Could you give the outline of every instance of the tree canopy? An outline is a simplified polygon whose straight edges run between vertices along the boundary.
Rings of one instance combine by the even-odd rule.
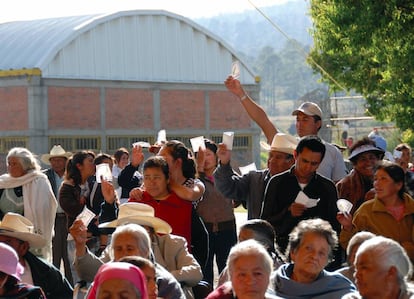
[[[313,26],[311,33],[314,39],[314,45],[309,54],[308,61],[316,71],[321,72],[316,64],[320,65],[339,85],[329,78],[326,74],[322,73],[323,80],[329,83],[332,90],[354,90],[367,98],[367,106],[368,112],[379,120],[394,121],[399,128],[405,130],[413,127],[414,109],[414,2],[407,0],[391,0],[383,1],[361,0],[311,0],[310,13],[313,20]]]

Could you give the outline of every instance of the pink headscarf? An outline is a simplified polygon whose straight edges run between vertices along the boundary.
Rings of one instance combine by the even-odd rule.
[[[110,279],[122,279],[126,280],[130,282],[138,289],[141,294],[141,299],[147,299],[148,297],[146,286],[146,279],[143,273],[137,266],[124,262],[111,262],[105,264],[100,267],[96,275],[92,286],[89,292],[87,299],[95,299],[97,294],[97,290],[100,285],[104,282]]]

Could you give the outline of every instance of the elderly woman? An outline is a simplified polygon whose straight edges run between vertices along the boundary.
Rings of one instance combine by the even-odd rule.
[[[276,235],[274,230],[272,226],[268,221],[261,219],[250,219],[240,226],[239,231],[238,238],[238,242],[240,242],[252,239],[257,241],[263,245],[272,259],[273,263],[273,269],[276,269],[285,262],[285,258],[283,254],[279,252],[275,245],[276,239]],[[228,270],[227,266],[220,274],[219,278],[218,285],[222,285],[224,283],[229,280]]]
[[[277,269],[272,280],[276,294],[282,298],[341,298],[341,296],[355,290],[354,284],[341,274],[324,270],[330,260],[333,256],[333,249],[337,246],[338,242],[336,233],[327,221],[320,219],[308,219],[300,222],[289,235],[288,251],[290,254],[291,263],[284,264]]]
[[[150,237],[152,246],[152,252],[156,262],[170,272],[177,280],[180,283],[187,298],[194,298],[192,287],[198,285],[203,276],[201,271],[201,267],[193,256],[188,250],[185,238],[169,233],[173,230],[168,223],[160,218],[154,216],[154,208],[149,205],[140,203],[131,203],[122,204],[119,209],[118,219],[108,223],[102,223],[99,227],[116,227],[128,223],[135,223],[144,227],[147,231]]]
[[[57,202],[49,181],[46,175],[40,171],[41,167],[35,157],[28,149],[17,147],[11,149],[7,156],[7,165],[8,173],[4,174],[0,176],[0,220],[8,212],[12,212],[23,215],[33,223],[35,232],[42,235],[47,241],[47,245],[34,253],[41,256],[51,262],[52,258],[52,249],[51,245],[57,206]]]
[[[405,175],[403,170],[399,165],[386,161],[382,161],[378,166],[374,177],[375,198],[362,204],[360,208],[352,215],[338,213],[337,219],[342,225],[342,230],[340,234],[340,240],[342,248],[346,248],[348,242],[353,235],[360,231],[367,231],[393,239],[401,244],[407,252],[411,260],[414,261],[414,243],[412,238],[412,234],[414,226],[414,200],[405,191]]]
[[[350,294],[343,297],[348,299],[353,298],[376,299],[394,299],[413,298],[414,294],[412,286],[407,281],[411,276],[412,266],[408,257],[405,251],[400,244],[394,240],[380,236],[378,236],[366,241],[361,244],[356,253],[355,264],[355,279],[359,294]]]
[[[353,163],[353,168],[349,174],[338,182],[336,185],[338,192],[338,197],[346,199],[354,204],[351,211],[352,215],[365,200],[366,193],[372,189],[375,166],[382,157],[384,153],[383,151],[375,146],[375,142],[367,137],[365,137],[354,144],[350,149],[349,160]]]
[[[353,236],[348,244],[346,251],[347,257],[347,266],[346,266],[335,271],[343,275],[353,282],[354,283],[355,283],[354,279],[354,275],[355,269],[354,264],[356,252],[361,244],[365,241],[370,239],[376,236],[376,235],[370,232],[364,231],[362,231],[357,233]]]
[[[273,266],[273,262],[266,249],[257,241],[251,239],[239,243],[232,247],[228,257],[227,264],[230,280],[222,285],[210,294],[206,299],[225,299],[229,298],[246,299],[255,299],[276,298],[271,294],[267,293],[271,273]]]
[[[136,266],[128,263],[116,262],[112,262],[101,266],[94,280],[94,282],[86,299],[98,299],[117,298],[140,299],[144,299],[148,298],[146,286],[146,279],[142,271]]]
[[[70,232],[74,239],[76,244],[75,258],[75,267],[81,279],[87,282],[91,282],[102,264],[112,261],[119,261],[122,257],[135,255],[150,259],[152,255],[151,248],[151,242],[150,237],[144,227],[134,223],[130,223],[117,227],[115,231],[112,235],[110,246],[110,256],[106,256],[99,258],[89,251],[86,246],[86,235],[87,229],[81,220],[76,220],[70,229]],[[155,263],[159,296],[168,299],[184,299],[185,297],[181,288],[177,281],[166,269]]]

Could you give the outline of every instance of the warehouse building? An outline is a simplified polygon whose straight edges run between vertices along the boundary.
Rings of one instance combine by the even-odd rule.
[[[65,149],[73,152],[83,149],[112,153],[121,146],[129,148],[134,141],[154,142],[159,130],[166,129],[168,139],[179,139],[189,145],[189,138],[202,135],[220,143],[224,131],[235,131],[233,158],[237,166],[255,162],[259,168],[259,142],[260,130],[250,119],[237,98],[227,91],[223,83],[230,72],[233,61],[240,60],[240,80],[254,98],[259,99],[259,80],[226,42],[187,18],[162,10],[136,10],[105,14],[12,22],[0,24],[0,138],[0,153],[3,157],[12,146],[24,146],[39,155],[48,152],[54,144],[61,144]]]

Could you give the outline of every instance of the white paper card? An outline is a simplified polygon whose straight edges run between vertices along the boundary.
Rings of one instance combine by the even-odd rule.
[[[111,171],[108,163],[103,163],[96,165],[96,181],[97,183],[101,183],[102,182],[102,178],[107,181],[112,181],[112,173]]]
[[[296,203],[299,203],[303,205],[308,208],[311,208],[317,206],[317,204],[320,200],[320,198],[316,199],[309,198],[303,191],[300,191],[297,196],[295,200]]]
[[[240,69],[239,62],[240,61],[236,60],[234,62],[233,60],[232,66],[232,70],[231,74],[234,79],[239,79],[240,77]]]
[[[223,132],[222,143],[224,143],[226,146],[228,150],[232,150],[233,145],[234,133],[235,132]]]
[[[86,205],[85,205],[82,211],[76,218],[76,220],[80,219],[86,227],[87,226],[88,226],[91,221],[93,220],[96,215],[90,210],[88,209]]]
[[[166,142],[167,141],[166,136],[166,130],[161,130],[158,132],[157,139],[157,144],[161,144]]]
[[[147,142],[141,141],[139,141],[132,144],[133,147],[141,146],[139,147],[143,148],[149,148],[151,145]]]
[[[194,153],[199,151],[200,147],[203,151],[204,150],[206,149],[204,141],[204,136],[199,136],[197,137],[191,138],[190,140],[192,147],[192,149]]]
[[[402,151],[394,150],[393,153],[393,157],[396,159],[400,159],[402,156]]]
[[[239,168],[241,175],[243,175],[247,174],[251,171],[256,171],[257,169],[255,163],[251,163],[245,166],[240,166]]]
[[[338,199],[336,203],[337,205],[338,210],[343,213],[347,213],[349,214],[353,206],[353,204],[349,201],[345,199]]]

